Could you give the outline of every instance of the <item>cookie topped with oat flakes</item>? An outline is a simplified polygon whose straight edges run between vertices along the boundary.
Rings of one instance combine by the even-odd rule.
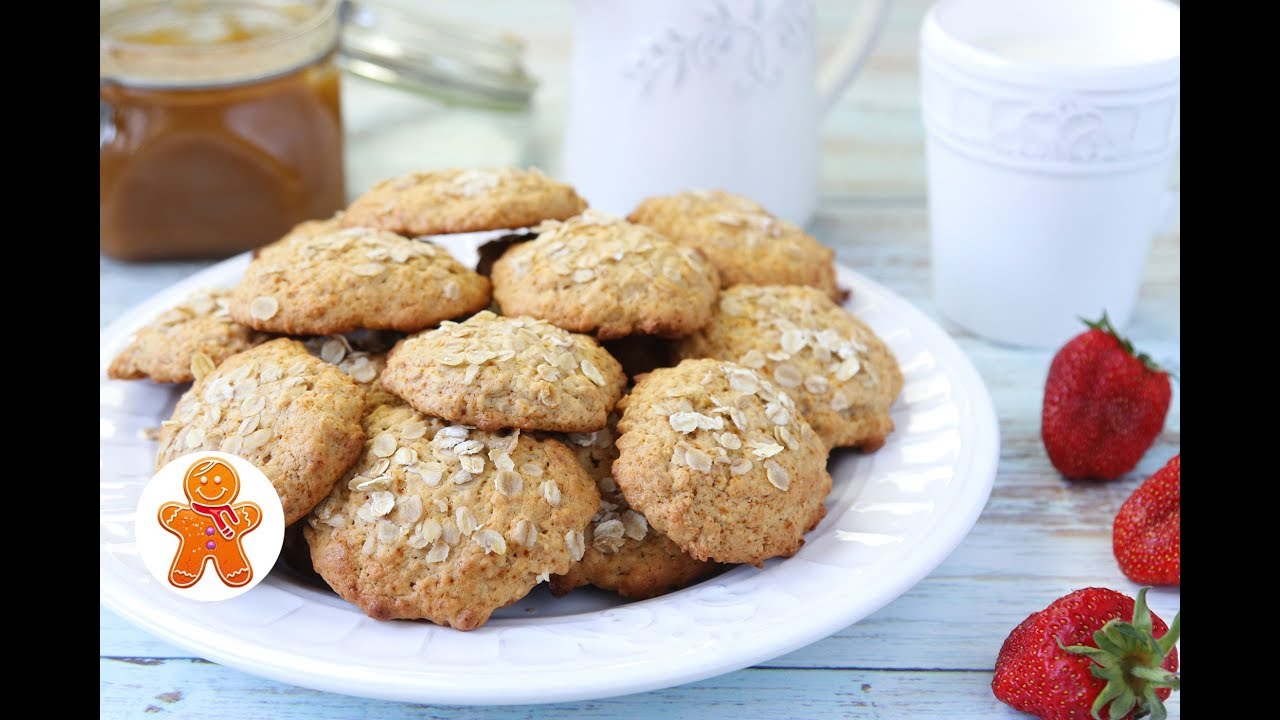
[[[260,249],[231,295],[230,312],[237,321],[260,330],[297,335],[326,335],[364,329],[389,329],[408,333],[430,327],[445,319],[462,316],[489,305],[490,281],[460,264],[447,251],[432,244],[369,227],[342,227],[337,219],[302,223],[279,241]]]
[[[830,447],[856,446],[867,452],[880,448],[895,427],[889,410],[903,388],[904,377],[893,353],[868,325],[814,289],[796,286],[759,286],[741,285],[722,291],[712,323],[678,344],[677,355],[682,358],[707,357],[733,361],[757,371],[790,394],[803,416]]]
[[[675,244],[650,228],[590,209],[564,222],[548,221],[538,226],[538,238],[511,247],[492,268],[494,298],[505,313],[541,318],[567,330],[592,334],[602,341],[637,334],[677,337],[687,335],[706,324],[721,283],[715,269],[697,250]]]
[[[157,383],[189,383],[211,370],[228,357],[265,341],[270,337],[231,319],[228,307],[230,291],[225,289],[205,289],[196,292],[137,331],[126,348],[111,361],[107,374],[112,379],[137,379],[148,378]]]
[[[383,386],[423,413],[487,430],[510,428],[586,433],[605,426],[608,414],[621,396],[626,380],[619,363],[592,339],[533,318],[498,316],[486,309],[462,322],[443,322],[440,327],[405,338],[392,349],[382,376]]]
[[[776,217],[756,202],[744,197],[722,191],[691,190],[668,196],[651,197],[641,202],[627,218],[631,222],[644,224],[654,228],[675,242],[700,249],[719,272],[723,288],[741,284],[774,284],[805,285],[817,288],[833,299],[839,296],[835,278],[834,252],[794,224]]]
[[[687,359],[672,368],[661,368],[639,378],[631,393],[618,404],[623,412],[618,425],[618,457],[611,469],[628,503],[646,517],[649,523],[696,559],[761,566],[768,558],[793,555],[803,543],[803,535],[822,519],[832,480],[826,469],[827,448],[803,418],[788,395],[753,370],[734,363],[710,359]]]
[[[316,503],[323,499],[360,453],[365,436],[360,424],[364,408],[364,394],[352,379],[337,368],[309,354],[301,341],[281,337],[230,357],[198,381],[180,398],[170,418],[161,424],[156,469],[185,454],[202,450],[215,450],[238,455],[257,465],[271,482],[281,499],[286,525],[304,517]]]
[[[443,423],[403,404],[376,408],[363,422],[368,438],[361,458],[310,515],[304,530],[315,569],[341,597],[376,619],[423,618],[464,631],[484,625],[492,612],[524,597],[536,584],[568,569],[586,551],[583,530],[600,502],[595,485],[565,446],[554,439],[535,439],[517,430],[493,433]]]
[[[408,236],[427,235],[529,227],[548,219],[565,219],[583,211],[588,205],[571,186],[548,177],[535,168],[504,167],[484,169],[448,169],[413,173],[379,182],[350,205],[344,213],[344,224],[375,227]]]
[[[649,526],[644,516],[630,507],[613,477],[612,465],[619,455],[615,444],[617,414],[613,414],[608,426],[594,433],[570,433],[565,439],[581,465],[596,482],[601,498],[599,507],[585,531],[586,548],[584,556],[566,574],[551,576],[550,587],[553,596],[563,596],[575,588],[589,584],[634,599],[647,599],[685,587],[721,568],[718,563],[694,559],[662,533]]]

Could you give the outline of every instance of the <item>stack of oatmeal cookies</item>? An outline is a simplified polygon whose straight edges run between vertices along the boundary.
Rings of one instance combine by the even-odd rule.
[[[220,449],[258,464],[272,482],[316,572],[336,593],[374,618],[421,618],[463,630],[474,628],[545,580],[557,596],[587,584],[639,599],[680,589],[727,566],[793,555],[823,516],[832,481],[825,466],[832,448],[878,449],[894,427],[889,411],[904,383],[897,360],[870,328],[839,306],[832,250],[748,199],[713,190],[649,198],[625,219],[590,210],[573,188],[530,168],[423,172],[382,182],[333,218],[307,222],[256,253],[237,287],[202,291],[141,330],[108,369],[112,378],[191,384],[160,431],[156,467],[191,452]],[[430,241],[435,234],[529,228],[476,272]]]

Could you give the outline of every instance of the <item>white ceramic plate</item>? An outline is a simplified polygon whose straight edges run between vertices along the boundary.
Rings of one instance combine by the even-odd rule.
[[[830,462],[835,487],[827,500],[828,514],[793,558],[769,560],[763,570],[743,565],[689,588],[651,600],[627,603],[610,594],[583,588],[556,600],[541,585],[523,601],[500,611],[482,628],[464,633],[422,622],[375,621],[329,592],[309,584],[280,565],[256,588],[230,601],[203,603],[187,600],[159,586],[140,561],[134,545],[134,511],[140,490],[151,474],[156,445],[141,434],[169,416],[182,387],[106,380],[105,369],[135,330],[197,288],[234,285],[249,260],[239,256],[205,270],[155,296],[106,329],[101,336],[101,601],[137,626],[209,660],[283,682],[344,694],[426,703],[465,704],[541,703],[599,698],[678,685],[746,667],[805,646],[862,619],[893,600],[937,567],[968,533],[986,502],[995,474],[999,448],[998,427],[990,397],[977,371],[948,335],[902,298],[847,268],[839,267],[839,283],[854,290],[848,305],[890,345],[903,368],[906,384],[893,412],[897,429],[878,452],[836,454]],[[447,244],[464,263],[474,260],[474,240]]]

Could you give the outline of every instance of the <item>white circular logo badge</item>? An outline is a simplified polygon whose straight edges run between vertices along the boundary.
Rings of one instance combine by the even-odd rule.
[[[199,601],[226,600],[248,591],[268,574],[280,553],[284,532],[284,515],[278,494],[261,470],[244,458],[223,452],[203,451],[182,456],[163,466],[142,491],[136,514],[136,542],[143,562],[160,584],[181,595]]]

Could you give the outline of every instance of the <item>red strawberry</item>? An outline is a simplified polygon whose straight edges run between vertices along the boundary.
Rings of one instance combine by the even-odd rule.
[[[1180,585],[1180,453],[1137,488],[1123,504],[1116,516],[1113,527],[1113,551],[1123,573],[1134,582],[1164,585]]]
[[[1180,613],[1174,617],[1172,629],[1146,608],[1146,587],[1139,591],[1136,600],[1108,588],[1089,587],[1070,593],[1025,619],[1005,639],[996,662],[992,686],[996,698],[1017,709],[1047,720],[1081,720],[1090,716],[1103,720],[1121,720],[1150,713],[1152,720],[1164,720],[1167,714],[1162,702],[1180,684],[1175,644],[1180,632]]]
[[[1163,428],[1171,397],[1169,374],[1156,367],[1147,355],[1135,355],[1132,343],[1118,336],[1104,313],[1102,319],[1095,323],[1086,322],[1090,329],[1073,338],[1058,351],[1052,361],[1046,382],[1042,410],[1042,439],[1052,464],[1066,477],[1076,479],[1088,478],[1115,479],[1136,466]]]

